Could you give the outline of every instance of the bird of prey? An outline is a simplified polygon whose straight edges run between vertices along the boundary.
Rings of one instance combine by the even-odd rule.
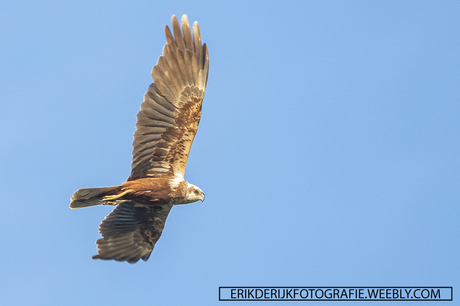
[[[80,189],[72,195],[70,205],[72,209],[97,205],[116,205],[115,209],[103,220],[99,227],[99,231],[103,238],[97,240],[98,252],[92,259],[110,259],[135,263],[140,259],[147,261],[164,228],[165,221],[173,205],[193,203],[199,200],[204,201],[205,196],[202,190],[184,179],[184,174],[189,152],[199,124],[208,75],[209,65],[209,58],[206,44],[202,44],[198,22],[193,23],[192,33],[186,14],[181,17],[182,32],[177,18],[172,15],[172,31],[165,25],[166,42],[163,51],[151,73],[153,81],[145,95],[138,114],[136,128],[134,135],[131,173],[127,181],[118,186]]]

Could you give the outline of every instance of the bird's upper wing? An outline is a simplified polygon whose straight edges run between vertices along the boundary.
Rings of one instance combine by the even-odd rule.
[[[201,116],[201,106],[205,91],[208,76],[209,60],[206,44],[202,44],[198,23],[193,23],[193,39],[191,33],[187,16],[183,15],[181,20],[183,35],[176,17],[172,16],[172,26],[174,37],[169,28],[165,26],[166,38],[167,42],[163,49],[163,55],[159,57],[157,64],[152,68],[152,75],[153,81],[144,97],[141,109],[137,116],[136,131],[134,135],[132,171],[128,181],[144,177],[183,177],[188,156]]]
[[[98,251],[98,255],[93,256],[93,259],[111,259],[119,261],[126,261],[130,263],[135,263],[140,259],[147,260],[153,250],[155,244],[160,237],[164,227],[166,219],[173,205],[151,206],[140,206],[133,202],[122,202],[104,219],[100,225],[99,230],[103,238],[97,240]]]

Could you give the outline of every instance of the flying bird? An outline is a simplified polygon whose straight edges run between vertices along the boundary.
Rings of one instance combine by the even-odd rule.
[[[194,23],[191,31],[187,16],[183,15],[181,19],[182,32],[177,18],[172,15],[172,31],[165,25],[166,42],[163,51],[151,73],[153,81],[145,95],[138,114],[136,128],[134,135],[131,173],[126,182],[117,186],[97,188],[86,188],[77,190],[72,196],[70,205],[72,209],[97,205],[116,205],[115,209],[103,220],[99,227],[102,238],[97,240],[98,254],[91,258],[96,259],[123,261],[134,263],[141,259],[146,262],[162,233],[166,219],[173,205],[186,204],[204,200],[205,196],[202,190],[184,179],[184,173],[190,149],[200,121],[203,100],[207,82],[209,66],[208,50],[206,44],[202,44],[198,22]]]

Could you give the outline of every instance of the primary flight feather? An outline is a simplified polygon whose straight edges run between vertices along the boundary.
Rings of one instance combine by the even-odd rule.
[[[183,15],[181,19],[182,32],[177,18],[172,15],[172,31],[165,25],[166,42],[163,51],[151,73],[153,81],[145,95],[138,114],[133,146],[133,155],[131,173],[126,182],[118,186],[80,189],[73,194],[70,205],[72,209],[97,205],[118,205],[102,222],[98,230],[104,238],[97,240],[98,252],[92,259],[110,259],[132,263],[136,262],[140,259],[147,260],[163,230],[166,219],[173,205],[193,203],[199,200],[204,201],[204,193],[200,188],[185,181],[184,174],[189,153],[201,116],[201,110],[207,82],[209,66],[209,58],[206,44],[202,44],[200,31],[197,22],[193,23],[192,35],[187,16]]]

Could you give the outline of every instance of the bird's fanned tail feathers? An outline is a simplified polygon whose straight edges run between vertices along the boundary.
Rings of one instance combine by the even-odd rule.
[[[90,188],[85,188],[77,190],[72,196],[71,199],[70,208],[72,209],[93,206],[105,203],[102,200],[104,196],[116,194],[119,190],[121,186],[110,186],[112,187]]]

